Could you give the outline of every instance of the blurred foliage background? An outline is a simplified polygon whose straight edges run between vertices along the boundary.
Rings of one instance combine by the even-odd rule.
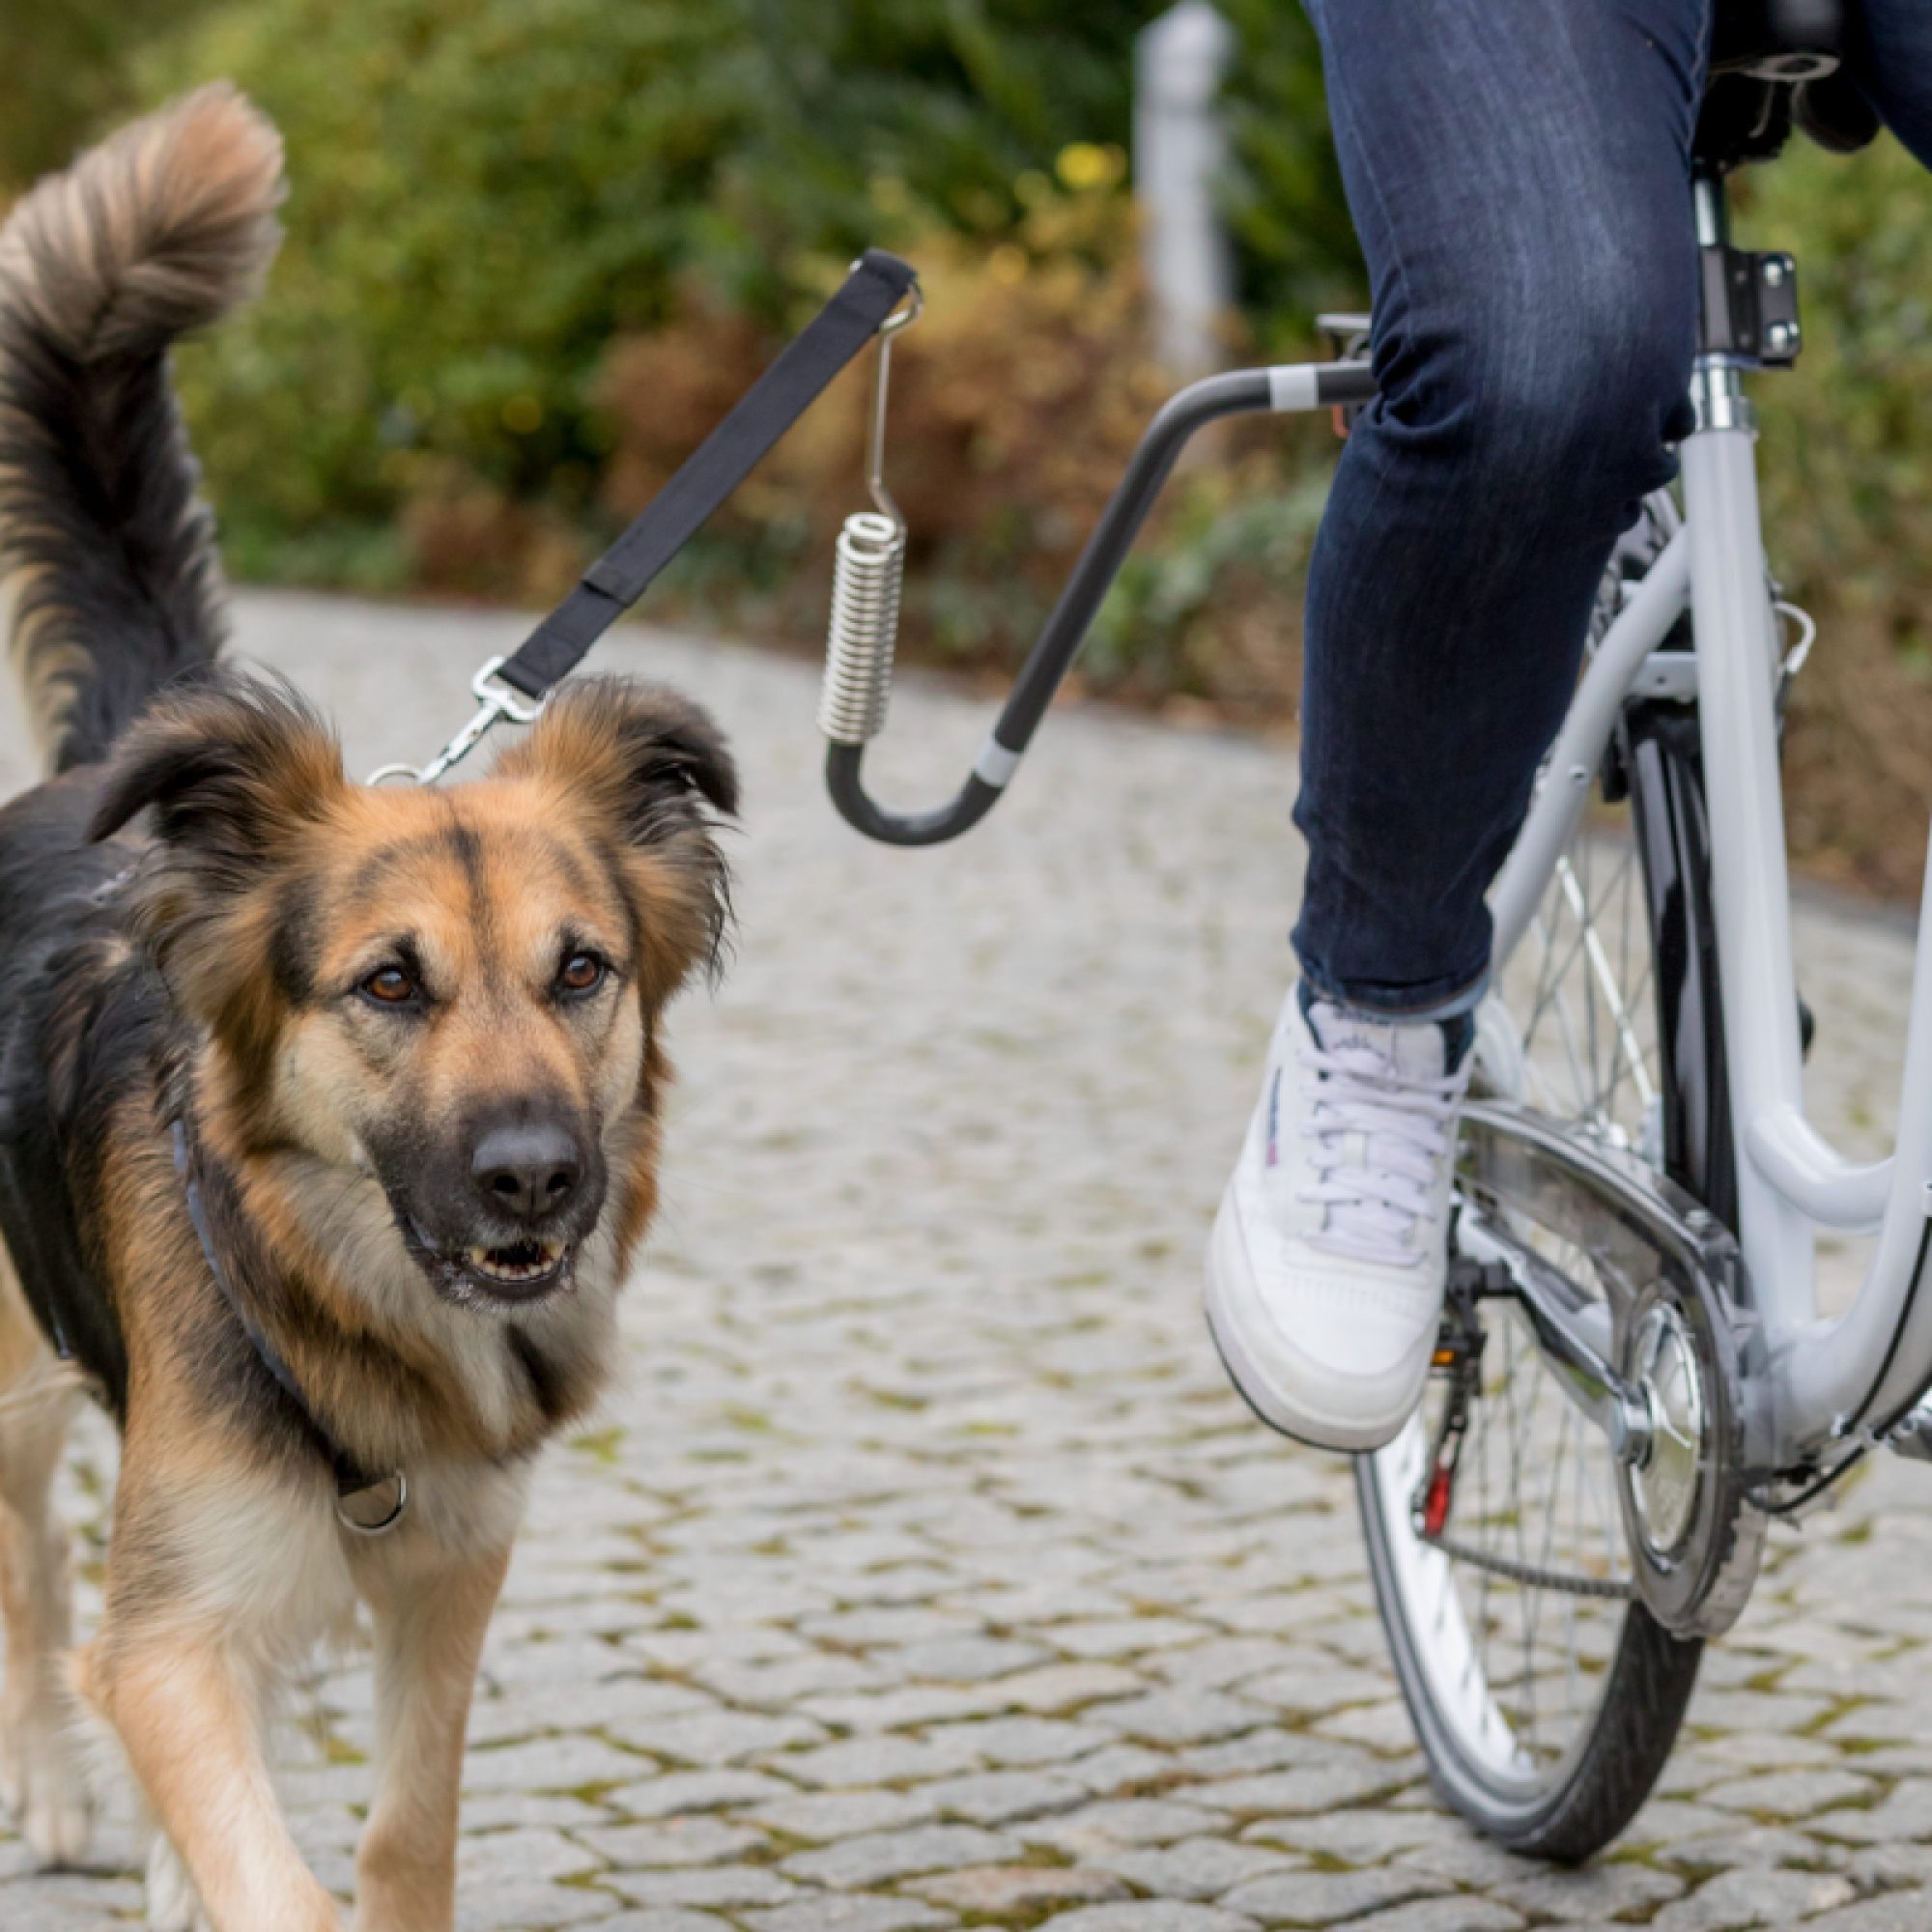
[[[289,240],[267,298],[246,319],[180,355],[181,380],[238,576],[373,590],[548,601],[636,511],[869,241],[916,259],[931,300],[896,354],[891,477],[914,527],[907,648],[967,667],[1004,666],[1025,648],[1167,378],[1152,365],[1127,176],[1133,36],[1160,8],[1136,0],[10,0],[9,60],[0,74],[0,200],[127,113],[213,75],[232,76],[280,123],[290,145]],[[1916,889],[1932,792],[1932,192],[1890,140],[1849,162],[1803,147],[1746,185],[1744,235],[1796,248],[1804,265],[1807,350],[1798,374],[1760,384],[1774,561],[1824,633],[1795,699],[1789,737],[1793,845],[1815,869],[1888,894]],[[1335,451],[1323,423],[1226,426],[1180,474],[1105,611],[1081,671],[1085,689],[1255,723],[1293,720],[1300,583]],[[1229,355],[1305,353],[1318,307],[1359,303],[1363,284],[1328,141],[1314,38],[1293,0],[1220,0],[1240,41],[1227,102],[1234,153],[1224,194],[1242,279]],[[728,624],[783,645],[816,646],[833,532],[860,493],[861,371],[813,412],[654,594],[651,611]]]

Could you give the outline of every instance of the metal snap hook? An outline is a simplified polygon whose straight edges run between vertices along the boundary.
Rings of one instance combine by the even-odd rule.
[[[507,659],[499,654],[483,663],[471,679],[471,692],[480,701],[478,710],[440,753],[420,769],[401,762],[384,765],[370,774],[365,781],[372,786],[398,780],[424,785],[432,783],[469,753],[488,732],[502,719],[524,725],[532,723],[541,715],[548,698],[528,699],[497,675]]]

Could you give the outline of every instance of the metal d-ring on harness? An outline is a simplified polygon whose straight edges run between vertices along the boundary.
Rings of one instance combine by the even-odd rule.
[[[931,810],[906,813],[885,810],[867,793],[861,774],[865,746],[884,725],[904,556],[905,527],[882,484],[887,342],[882,341],[867,476],[877,510],[853,515],[841,535],[819,722],[828,741],[826,782],[837,809],[856,829],[880,841],[902,846],[929,845],[953,838],[979,822],[999,800],[1084,641],[1092,621],[1183,446],[1199,427],[1230,414],[1353,409],[1374,399],[1377,384],[1366,359],[1257,368],[1208,377],[1179,391],[1153,417],[1072,572],[969,776],[953,800]]]

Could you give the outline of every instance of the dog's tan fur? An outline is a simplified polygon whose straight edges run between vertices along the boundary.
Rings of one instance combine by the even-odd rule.
[[[145,478],[173,532],[173,611],[119,668],[70,558],[78,516],[36,468],[62,382],[108,436],[132,394],[180,440],[155,366],[174,333],[211,319],[252,287],[271,244],[280,154],[270,129],[233,93],[212,89],[117,137],[27,199],[0,237],[0,359],[45,357],[48,386],[0,424],[0,556],[23,589],[14,648],[60,775],[0,812],[0,899],[36,857],[73,868],[90,822],[100,892],[15,973],[68,1165],[68,1203],[125,1351],[124,1445],[99,1633],[70,1667],[72,1690],[119,1740],[166,1843],[156,1862],[151,1922],[235,1932],[323,1932],[339,1915],[289,1839],[269,1778],[262,1733],[291,1668],[365,1606],[374,1627],[379,1712],[375,1799],[356,1866],[362,1932],[439,1932],[450,1926],[464,1735],[475,1668],[522,1512],[530,1456],[596,1399],[615,1350],[614,1297],[656,1205],[664,1003],[717,949],[724,874],[705,808],[733,805],[730,763],[702,714],[664,693],[604,683],[566,692],[487,780],[442,791],[369,789],[348,782],[331,735],[291,696],[213,670],[219,574],[185,475]],[[0,1250],[0,1589],[10,1669],[0,1715],[0,1785],[43,1857],[77,1857],[88,1827],[77,1743],[62,1725],[62,1660],[71,1643],[65,1548],[47,1501],[74,1392]],[[435,1263],[413,1248],[388,1175],[492,1096],[528,1094],[592,1125],[609,1191],[559,1292],[505,1309],[435,1289]],[[337,1522],[335,1479],[301,1411],[367,1470],[406,1472],[412,1502],[395,1530],[363,1540]],[[401,946],[433,999],[412,1018],[382,1009],[357,991]],[[593,997],[564,999],[556,961],[575,948],[610,964]],[[174,1122],[190,1151],[220,1275],[186,1211]],[[293,1406],[246,1337],[242,1308],[299,1388]],[[183,684],[165,657],[185,611],[202,628]],[[125,1032],[131,1066],[100,1064]]]

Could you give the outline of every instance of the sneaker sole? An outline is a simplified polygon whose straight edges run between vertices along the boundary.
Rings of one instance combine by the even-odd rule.
[[[1374,1453],[1397,1438],[1421,1400],[1430,1363],[1427,1356],[1400,1411],[1368,1421],[1342,1421],[1294,1404],[1277,1390],[1243,1341],[1235,1304],[1238,1298],[1258,1299],[1238,1220],[1225,1196],[1212,1230],[1205,1274],[1204,1307],[1210,1338],[1237,1393],[1257,1418],[1276,1432],[1307,1447],[1347,1454]]]

